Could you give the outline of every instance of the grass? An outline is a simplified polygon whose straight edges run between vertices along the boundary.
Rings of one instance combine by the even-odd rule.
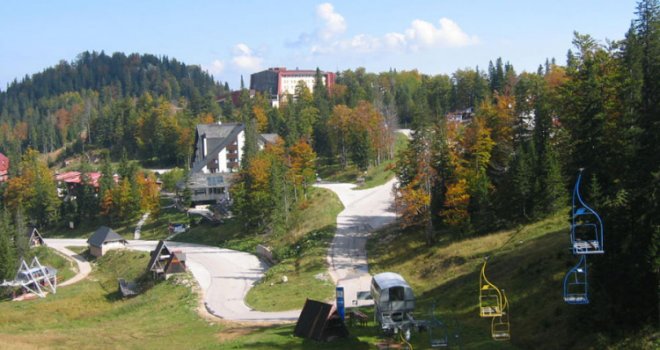
[[[244,249],[236,249],[253,253],[257,243],[257,236],[246,237],[241,224],[236,218],[224,220],[224,223],[204,223],[192,225],[190,229],[184,233],[178,235],[174,240],[182,242],[194,243],[214,246],[218,246],[233,249],[240,247]]]
[[[328,165],[320,167],[318,172],[320,177],[325,181],[333,182],[356,183],[358,177],[364,177],[364,183],[357,188],[360,189],[366,189],[375,187],[381,185],[394,178],[395,174],[392,170],[395,164],[395,159],[383,160],[379,165],[369,167],[366,172],[360,172],[354,164],[350,164],[343,170],[339,164]],[[396,133],[395,154],[406,148],[408,144],[408,138],[404,134]]]
[[[252,308],[263,311],[278,311],[302,308],[306,298],[318,300],[329,300],[334,294],[334,285],[327,274],[327,250],[336,230],[336,216],[343,210],[343,206],[336,195],[329,190],[314,188],[310,193],[304,208],[293,219],[292,229],[283,237],[270,237],[263,243],[271,246],[280,262],[267,271],[265,277],[247,294],[246,301]],[[283,275],[287,277],[288,281],[282,284]]]
[[[56,252],[52,249],[45,246],[40,246],[31,249],[42,265],[46,266],[50,266],[58,270],[57,276],[59,281],[63,282],[71,278],[76,275],[75,268],[75,263],[63,257]],[[31,262],[27,261],[28,265]]]
[[[294,325],[279,325],[275,326],[249,329],[244,328],[236,329],[229,329],[225,332],[231,332],[240,333],[240,337],[235,337],[220,344],[220,348],[225,349],[249,349],[260,350],[283,349],[291,350],[310,349],[352,349],[359,350],[376,348],[369,343],[375,343],[377,337],[375,328],[371,327],[349,327],[350,337],[347,339],[342,339],[331,342],[319,342],[307,339],[298,338],[293,336]]]
[[[159,282],[135,298],[124,300],[117,297],[117,277],[132,279],[138,278],[144,271],[148,254],[125,251],[112,251],[98,261],[90,278],[77,284],[59,289],[58,293],[43,299],[21,302],[0,302],[0,348],[7,346],[14,349],[29,348],[93,349],[100,348],[149,349],[172,347],[203,349],[208,348],[217,348],[220,326],[202,319],[194,312],[198,304],[196,295],[191,292],[190,288],[174,281]]]
[[[184,213],[173,207],[171,208],[161,209],[157,216],[151,215],[144,224],[141,229],[141,240],[154,240],[165,239],[170,233],[167,226],[171,223],[189,223],[190,220],[186,213]],[[172,200],[168,198],[161,198],[161,208],[172,204]],[[137,219],[134,223],[137,224]]]
[[[567,245],[567,225],[562,212],[545,220],[513,230],[498,232],[485,236],[457,240],[441,239],[435,246],[426,246],[424,232],[411,231],[401,232],[395,227],[390,227],[373,234],[368,243],[368,254],[371,274],[392,270],[403,275],[413,288],[417,297],[416,319],[430,319],[433,304],[436,315],[446,322],[457,325],[461,348],[474,349],[546,348],[588,347],[588,339],[580,343],[573,342],[567,335],[568,326],[564,320],[571,311],[561,300],[561,279],[570,261]],[[258,349],[279,348],[276,344],[284,344],[290,349],[327,348],[374,349],[376,343],[387,341],[371,320],[368,327],[350,327],[352,339],[326,344],[299,340],[290,337],[294,326],[280,326],[259,330],[226,344],[230,348],[254,348]],[[478,317],[477,307],[478,293],[478,275],[484,256],[491,256],[487,273],[492,282],[507,290],[512,307],[511,317],[513,340],[509,342],[493,342],[490,337],[490,321]],[[416,350],[430,348],[430,334],[414,332],[411,343]],[[362,308],[363,312],[373,321],[373,308]],[[558,312],[557,308],[566,309]]]
[[[458,321],[462,330],[463,343],[466,348],[485,349],[510,348],[569,348],[589,344],[570,332],[568,320],[574,311],[574,307],[564,304],[561,296],[563,275],[573,261],[568,250],[568,228],[564,211],[545,220],[513,230],[498,232],[485,236],[458,240],[442,239],[435,246],[426,246],[423,232],[410,232],[402,233],[393,228],[379,232],[368,242],[368,254],[371,273],[390,271],[400,273],[413,288],[417,297],[418,319],[428,318],[434,302],[437,314],[446,319]],[[491,282],[507,291],[511,307],[512,342],[495,342],[490,339],[490,320],[477,317],[478,285],[480,269],[487,255],[489,259],[486,273]],[[414,343],[415,347],[424,346],[423,340],[417,339]]]
[[[579,312],[583,312],[590,305],[578,306],[568,305],[563,302],[562,289],[564,273],[577,262],[569,251],[569,235],[566,211],[562,210],[547,219],[511,230],[498,232],[485,236],[454,240],[443,238],[433,246],[426,246],[424,233],[417,231],[402,232],[393,227],[381,231],[372,236],[368,243],[369,266],[372,274],[389,271],[400,273],[414,289],[417,298],[416,313],[419,319],[429,318],[432,306],[436,305],[436,314],[447,320],[456,320],[460,326],[463,345],[466,349],[532,348],[537,349],[599,348],[637,348],[648,349],[657,348],[659,333],[648,330],[630,336],[619,345],[605,335],[580,329]],[[505,290],[510,303],[510,317],[512,337],[511,342],[495,342],[490,339],[490,320],[478,317],[478,284],[481,267],[485,257],[489,257],[486,273],[490,281],[500,288]],[[412,343],[416,348],[429,347],[424,337],[415,336]]]
[[[254,309],[264,311],[281,311],[301,308],[307,298],[324,301],[332,298],[334,294],[334,284],[327,273],[327,266],[326,257],[328,245],[334,235],[335,230],[334,226],[328,226],[307,235],[290,252],[290,256],[284,259],[266,272],[265,277],[253,288],[249,292],[246,298],[246,303]],[[286,283],[282,280],[284,276],[288,279]]]
[[[373,320],[373,308],[360,308],[361,311],[367,315],[369,320],[367,324],[363,326],[346,322],[350,334],[348,339],[341,339],[330,342],[317,342],[312,340],[299,338],[292,336],[295,326],[294,324],[262,327],[245,327],[224,329],[223,333],[240,334],[240,337],[235,337],[220,344],[220,348],[225,349],[340,349],[377,349],[376,344],[390,344],[392,349],[405,349],[405,347],[397,347],[401,342],[399,336],[389,337],[384,335]],[[430,349],[430,336],[428,332],[414,334],[414,349]]]
[[[92,222],[87,222],[72,229],[62,227],[41,233],[47,238],[88,238],[101,226],[108,226],[125,238],[130,240],[134,239],[134,234],[137,224],[142,215],[126,221],[109,223],[99,219]],[[169,235],[168,226],[170,222],[179,223],[188,223],[189,219],[186,213],[180,211],[175,208],[162,209],[158,215],[150,215],[141,230],[141,240],[157,240],[166,238]],[[161,207],[169,206],[172,202],[170,198],[161,198]]]
[[[55,228],[47,231],[41,232],[44,238],[88,238],[101,226],[107,226],[113,229],[113,230],[127,239],[133,239],[133,237],[135,226],[139,219],[138,219],[121,222],[117,222],[109,223],[98,220],[91,222],[87,222],[82,225],[77,226],[73,229],[63,227]]]

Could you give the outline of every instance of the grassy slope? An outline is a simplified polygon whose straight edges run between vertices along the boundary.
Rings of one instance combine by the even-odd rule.
[[[596,334],[586,335],[574,329],[579,319],[577,312],[590,306],[573,306],[565,304],[562,297],[563,274],[578,261],[569,252],[568,226],[564,210],[550,218],[514,230],[499,232],[486,236],[455,241],[445,240],[432,247],[425,246],[422,232],[400,232],[393,228],[378,233],[369,240],[368,253],[371,273],[390,271],[400,273],[412,286],[418,299],[417,318],[428,318],[434,301],[436,305],[436,315],[459,322],[465,348],[472,349],[520,348],[549,349],[576,348],[600,348],[615,346]],[[500,288],[505,289],[510,303],[510,317],[512,337],[511,342],[493,342],[490,337],[490,320],[478,317],[478,287],[480,270],[485,256],[489,256],[486,274],[490,281]],[[415,348],[428,346],[428,339],[424,334],[414,340]],[[649,339],[634,343],[637,348],[645,341],[650,344]],[[625,343],[619,346],[628,347]]]
[[[188,287],[177,285],[170,281],[157,284],[139,296],[126,300],[118,299],[116,277],[134,279],[144,272],[148,257],[147,253],[138,253],[126,251],[114,251],[99,260],[90,279],[58,290],[58,293],[45,299],[25,302],[0,302],[0,348],[7,344],[16,349],[27,348],[161,348],[177,346],[184,348],[208,348],[216,346],[219,326],[210,324],[199,318],[194,310],[198,300]]]
[[[63,257],[53,250],[45,246],[33,248],[33,252],[38,258],[41,264],[45,266],[49,266],[53,267],[58,270],[58,282],[64,282],[72,277],[77,273],[74,271],[75,267],[75,263]],[[28,264],[30,263],[28,260]]]
[[[446,321],[459,321],[463,347],[469,349],[526,348],[561,348],[580,346],[569,336],[566,318],[572,310],[561,301],[561,278],[572,261],[567,248],[567,232],[564,216],[558,215],[546,220],[511,231],[499,232],[488,236],[456,241],[444,241],[432,247],[425,246],[423,232],[402,232],[392,227],[378,232],[371,237],[368,243],[368,254],[371,274],[391,270],[402,274],[412,286],[418,299],[416,319],[429,319],[432,305],[436,302],[436,314]],[[487,274],[491,281],[498,286],[506,289],[511,303],[511,319],[513,340],[509,342],[493,342],[490,337],[490,320],[479,318],[477,310],[479,272],[485,256],[490,256]],[[280,326],[244,336],[240,344],[259,346],[264,343],[279,344],[286,341],[286,336],[292,332],[293,326]],[[369,328],[351,327],[351,334],[359,337],[359,346],[356,339],[351,347],[364,346],[373,349],[375,343],[383,340],[371,321]],[[413,344],[415,349],[429,348],[429,333],[413,333]],[[315,348],[311,344],[306,347],[298,341],[291,341],[291,348]],[[343,343],[324,345],[334,349],[349,348]],[[365,308],[365,312],[372,320],[373,308]]]
[[[301,308],[307,298],[318,300],[326,300],[331,298],[334,292],[334,286],[327,274],[327,264],[326,257],[328,246],[333,239],[336,228],[336,217],[343,207],[337,196],[329,190],[315,188],[310,194],[306,207],[294,219],[294,229],[285,236],[280,238],[274,237],[268,242],[283,259],[266,273],[265,278],[249,292],[246,301],[253,308],[266,311],[277,311]],[[287,276],[289,282],[281,284],[282,276]]]
[[[577,339],[569,334],[567,320],[572,311],[570,306],[564,304],[561,296],[563,275],[572,262],[568,249],[568,232],[564,215],[557,215],[547,219],[515,230],[499,232],[487,236],[455,241],[446,240],[432,247],[426,247],[422,233],[408,232],[405,239],[396,238],[400,233],[393,229],[381,232],[369,242],[370,269],[372,273],[392,271],[402,274],[414,289],[418,299],[418,318],[427,318],[432,304],[436,302],[436,312],[446,319],[456,320],[461,324],[464,345],[468,348],[480,348],[484,349],[517,347],[524,348],[564,348],[574,346]],[[486,273],[492,283],[506,290],[511,306],[512,342],[497,343],[490,340],[490,320],[479,318],[477,309],[479,273],[485,256],[490,256]]]

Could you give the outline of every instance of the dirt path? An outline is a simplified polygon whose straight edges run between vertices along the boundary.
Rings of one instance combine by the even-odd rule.
[[[60,287],[70,285],[78,282],[82,280],[88,276],[91,271],[91,267],[90,263],[86,261],[83,257],[76,253],[66,248],[68,246],[76,246],[74,245],[68,245],[64,242],[68,240],[50,239],[45,239],[45,242],[48,247],[52,248],[76,262],[78,271],[76,275],[70,279],[64,282],[59,284]]]

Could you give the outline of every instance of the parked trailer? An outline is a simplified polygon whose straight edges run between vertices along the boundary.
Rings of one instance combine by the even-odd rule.
[[[370,291],[374,301],[375,308],[374,316],[375,320],[381,327],[383,331],[391,333],[396,333],[400,330],[405,332],[408,338],[412,327],[420,326],[419,321],[415,321],[412,314],[415,307],[415,298],[412,289],[399,273],[385,272],[373,276]]]

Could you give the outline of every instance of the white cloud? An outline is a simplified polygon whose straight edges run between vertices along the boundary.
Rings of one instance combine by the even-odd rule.
[[[412,22],[410,27],[405,30],[405,40],[407,44],[411,49],[416,50],[421,48],[442,47],[461,47],[479,43],[477,36],[469,36],[459,27],[457,23],[447,18],[441,18],[439,21],[439,27],[435,27],[432,23],[417,19]]]
[[[417,19],[411,22],[410,26],[402,32],[396,32],[388,33],[382,36],[375,36],[367,34],[358,34],[350,38],[316,42],[311,45],[311,51],[315,54],[324,54],[343,51],[348,52],[364,53],[387,52],[416,52],[427,49],[442,47],[460,47],[478,44],[480,38],[466,34],[453,20],[446,18],[440,18],[438,27],[432,23]]]
[[[317,16],[321,19],[324,23],[323,27],[319,30],[318,34],[321,39],[326,41],[331,39],[337,35],[344,33],[346,29],[346,23],[344,17],[340,14],[334,11],[334,6],[330,3],[324,3],[317,6],[316,11]]]
[[[256,71],[260,70],[263,59],[254,53],[247,45],[243,43],[238,43],[233,49],[233,54],[232,63],[238,70],[245,71]]]
[[[213,75],[217,75],[223,72],[225,68],[225,64],[223,61],[216,59],[209,65],[204,66],[204,70],[205,68],[209,73]]]
[[[387,48],[395,50],[403,48],[406,46],[406,38],[404,34],[398,33],[388,33],[384,36],[383,40]]]

